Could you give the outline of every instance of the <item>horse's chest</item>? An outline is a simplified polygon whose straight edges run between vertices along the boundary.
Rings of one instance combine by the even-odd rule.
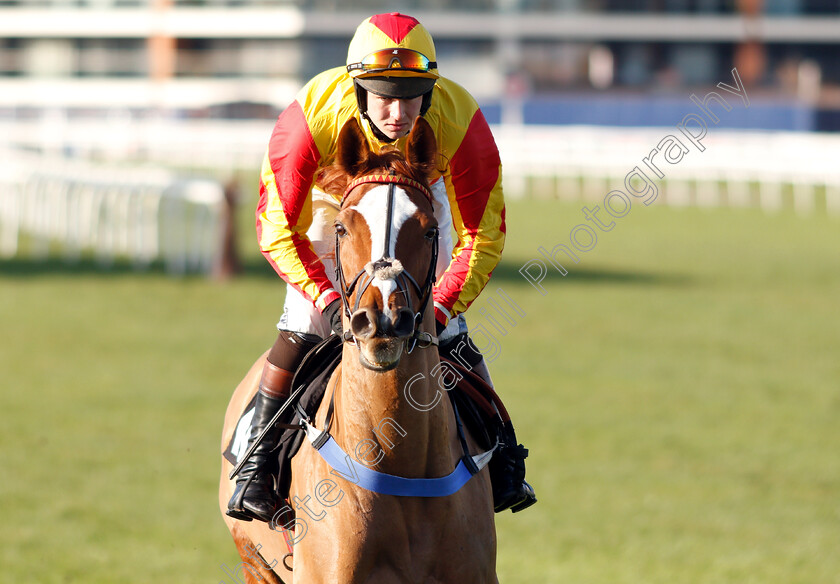
[[[295,548],[296,566],[307,572],[331,571],[329,580],[333,582],[378,584],[382,583],[493,582],[495,562],[495,534],[491,518],[477,516],[455,501],[448,502],[413,499],[381,500],[362,494],[346,493],[346,497],[331,515],[325,515],[307,536],[305,544]]]

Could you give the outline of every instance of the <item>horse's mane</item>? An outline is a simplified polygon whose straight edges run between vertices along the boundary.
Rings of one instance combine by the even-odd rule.
[[[393,173],[399,175],[408,177],[427,187],[429,186],[428,179],[435,167],[434,163],[414,165],[410,164],[400,150],[393,146],[387,146],[378,153],[370,152],[366,158],[360,163],[358,172],[354,175],[348,174],[344,168],[337,164],[333,164],[324,168],[319,174],[316,182],[319,188],[326,193],[342,197],[349,183],[357,177],[379,172]]]

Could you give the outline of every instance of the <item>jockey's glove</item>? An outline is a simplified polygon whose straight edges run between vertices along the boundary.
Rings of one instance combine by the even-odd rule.
[[[340,337],[343,335],[343,327],[341,310],[342,308],[342,299],[336,299],[324,308],[322,314],[328,321],[333,332]]]

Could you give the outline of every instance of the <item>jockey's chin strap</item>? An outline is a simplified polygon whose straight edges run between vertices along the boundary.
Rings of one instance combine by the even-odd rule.
[[[419,331],[424,314],[429,302],[436,279],[435,272],[438,254],[438,231],[436,227],[432,241],[432,254],[424,282],[422,287],[409,272],[403,268],[399,260],[389,257],[389,247],[393,216],[395,186],[400,185],[410,187],[420,191],[431,203],[433,199],[431,191],[423,184],[409,177],[396,175],[392,170],[390,174],[376,174],[359,177],[350,182],[345,191],[343,200],[347,200],[347,195],[356,187],[363,184],[389,184],[388,192],[385,240],[383,254],[379,259],[366,265],[348,284],[343,271],[340,252],[340,236],[336,232],[335,249],[336,275],[339,285],[344,311],[348,318],[359,309],[362,296],[376,278],[385,275],[396,282],[398,292],[402,293],[407,300],[409,309],[414,315],[413,332],[406,340],[406,352],[410,354],[416,347],[423,348],[438,344],[438,338],[430,332]],[[421,300],[418,310],[414,310],[411,295],[407,292],[411,286]],[[356,343],[355,337],[350,330],[344,332],[343,341]],[[356,298],[351,311],[350,298],[356,290]]]

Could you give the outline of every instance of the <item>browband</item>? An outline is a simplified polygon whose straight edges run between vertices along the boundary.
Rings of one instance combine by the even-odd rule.
[[[386,174],[374,174],[355,178],[347,187],[342,198],[346,198],[349,193],[359,185],[368,183],[385,184],[396,184],[411,187],[420,191],[431,203],[433,200],[433,196],[429,188],[417,181],[406,176]]]

